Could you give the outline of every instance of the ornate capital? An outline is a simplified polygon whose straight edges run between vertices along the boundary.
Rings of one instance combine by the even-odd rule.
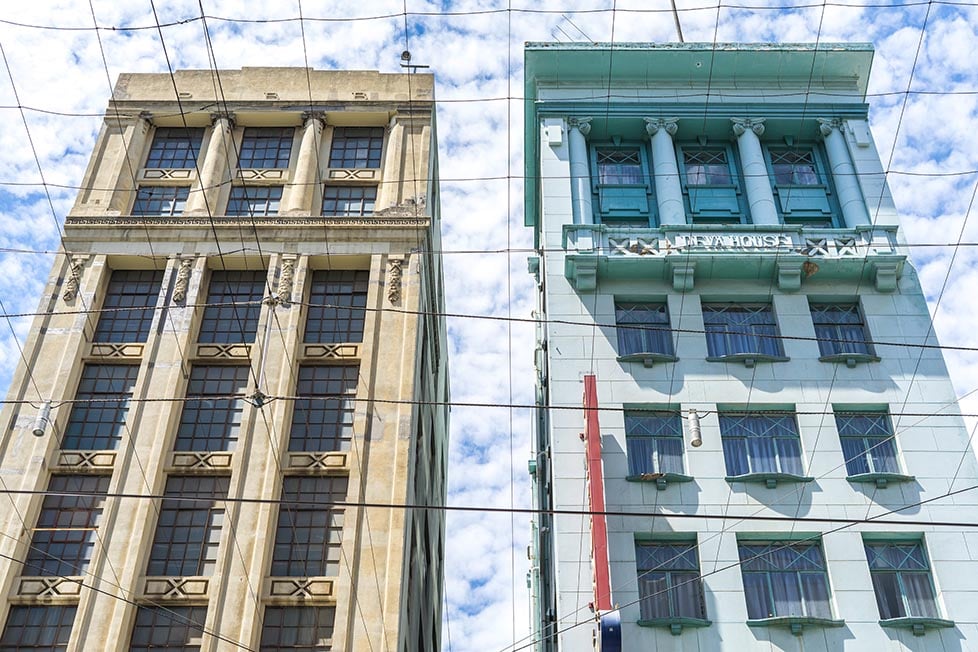
[[[227,129],[233,129],[237,118],[233,112],[217,112],[210,114],[212,125],[216,127],[219,121],[223,120],[227,122]]]
[[[311,120],[317,120],[324,128],[327,124],[326,115],[326,111],[305,111],[300,115],[304,126]]]
[[[655,135],[660,129],[664,129],[666,133],[671,136],[675,135],[678,129],[678,118],[653,118],[647,117],[643,119],[646,124],[646,131],[650,137]]]
[[[817,122],[819,123],[819,130],[823,138],[829,136],[833,130],[841,130],[842,124],[842,120],[838,118],[817,118]]]
[[[730,118],[733,124],[732,128],[735,135],[739,137],[749,130],[759,137],[763,135],[765,130],[764,124],[765,118]]]
[[[193,265],[193,259],[187,258],[180,261],[180,265],[177,271],[172,298],[174,302],[181,302],[185,301]]]
[[[590,133],[591,127],[591,122],[593,118],[589,117],[583,117],[579,118],[569,118],[568,123],[570,126],[578,129],[582,135],[586,136]]]

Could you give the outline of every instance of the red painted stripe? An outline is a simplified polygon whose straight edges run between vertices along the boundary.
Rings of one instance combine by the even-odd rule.
[[[604,515],[605,505],[601,451],[601,439],[596,381],[596,376],[592,374],[584,377],[585,442],[586,446],[586,465],[590,508],[594,513],[591,518],[592,550],[592,558],[594,573],[595,609],[601,612],[611,609],[610,569],[608,555],[607,521]]]

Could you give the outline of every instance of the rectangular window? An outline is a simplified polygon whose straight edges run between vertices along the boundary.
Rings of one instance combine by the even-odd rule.
[[[639,149],[635,148],[616,149],[598,148],[596,152],[596,158],[598,173],[598,182],[602,184],[644,184],[646,181]]]
[[[73,404],[61,446],[62,450],[103,450],[116,448],[124,430],[129,403],[138,374],[139,365],[85,364],[74,399],[79,402]]]
[[[280,607],[266,606],[262,628],[260,652],[291,652],[295,650],[326,651],[331,649],[336,607],[326,606],[286,606]]]
[[[725,304],[703,304],[702,308],[709,356],[718,357],[740,354],[758,354],[779,357],[783,356],[779,334],[771,304]]]
[[[618,145],[614,146],[596,147],[591,150],[592,160],[592,191],[595,201],[596,215],[600,220],[620,226],[650,226],[650,205],[654,205],[646,155],[643,147]]]
[[[686,181],[687,185],[727,185],[733,183],[726,149],[702,149],[688,150],[683,152]]]
[[[369,271],[341,270],[321,270],[313,272],[304,339],[304,343],[327,343],[362,342],[369,277]]]
[[[322,216],[336,216],[345,217],[373,215],[374,211],[377,192],[377,186],[325,186],[323,191],[322,210]]]
[[[244,392],[248,382],[250,366],[193,365],[175,445],[175,451],[219,451],[234,450],[240,426]]]
[[[695,542],[664,542],[660,543],[636,542],[636,556],[640,602],[640,620],[676,618],[706,619],[706,612],[696,546]]]
[[[297,392],[298,398],[294,402],[289,451],[348,451],[353,433],[353,423],[359,366],[354,365],[337,366],[300,366],[298,375]]]
[[[225,476],[170,476],[167,480],[163,499],[159,512],[159,518],[146,575],[152,576],[187,576],[212,575],[216,563],[224,514],[223,500],[227,498],[229,487],[229,478]]]
[[[271,569],[271,576],[307,577],[318,576],[333,576],[338,575],[341,551],[344,509],[335,507],[335,503],[346,499],[348,487],[347,477],[287,476],[284,481]]]
[[[891,542],[869,542],[864,544],[881,619],[912,617],[935,618],[939,617],[928,561],[921,542],[917,541]]]
[[[189,194],[189,186],[144,186],[138,188],[131,215],[136,216],[178,216],[183,213]]]
[[[380,168],[384,136],[384,127],[336,127],[333,132],[329,164],[329,168]]]
[[[30,549],[24,565],[23,574],[32,576],[47,575],[77,576],[83,574],[90,562],[95,542],[95,537],[104,501],[110,482],[110,476],[82,475],[53,475],[50,479],[37,524],[33,531]],[[93,495],[63,495],[67,493]]]
[[[681,419],[677,413],[661,411],[626,411],[624,416],[629,470],[629,476],[657,473],[683,474],[683,444]]]
[[[618,347],[618,355],[622,356],[650,353],[673,356],[673,346],[668,309],[665,303],[634,303],[616,302],[615,307]]]
[[[77,607],[65,605],[14,605],[10,607],[3,632],[0,636],[0,650],[7,652],[33,651],[38,652],[63,652],[67,649],[70,638],[72,626]]]
[[[173,128],[161,127],[156,129],[151,147],[144,167],[148,168],[179,169],[196,168],[204,132],[204,128]]]
[[[93,336],[93,342],[100,343],[126,342],[124,343],[143,342],[147,339],[161,287],[163,275],[162,271],[146,270],[116,270],[111,273],[97,327]]]
[[[738,545],[749,619],[760,619],[791,616],[830,619],[829,588],[824,557],[819,543],[784,541],[742,543]]]
[[[226,212],[226,216],[236,216],[249,217],[278,215],[283,190],[283,186],[275,186],[235,185],[231,189]]]
[[[899,473],[896,447],[888,414],[880,412],[835,412],[835,418],[847,470],[850,476],[869,473]]]
[[[808,186],[821,184],[812,150],[783,150],[771,149],[770,154],[773,174],[776,185],[797,185]]]
[[[249,169],[288,168],[290,159],[294,136],[294,127],[288,127],[262,128],[250,127],[244,129],[238,160],[238,169]]]
[[[266,287],[266,271],[215,271],[211,273],[206,306],[203,313],[198,343],[254,343],[258,320]]]
[[[727,476],[738,476],[755,473],[782,473],[802,476],[800,441],[794,414],[775,412],[731,413],[719,413],[719,423],[726,467]]]
[[[862,314],[857,303],[825,304],[816,304],[812,303],[810,309],[821,356],[842,356],[846,354],[872,355],[869,339]]]
[[[207,606],[184,606],[168,605],[166,606],[140,606],[137,611],[129,651],[134,652],[155,652],[162,651],[185,652],[200,652],[204,627],[206,622]]]

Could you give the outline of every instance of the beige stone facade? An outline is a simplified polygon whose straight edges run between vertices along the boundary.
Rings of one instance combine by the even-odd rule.
[[[147,636],[171,636],[181,650],[281,649],[311,635],[316,650],[439,650],[442,600],[444,513],[412,506],[445,503],[448,388],[442,282],[432,76],[276,68],[237,70],[121,75],[74,207],[65,222],[64,250],[53,267],[2,415],[0,478],[12,500],[0,512],[0,618],[8,638],[18,622],[44,614],[71,651],[140,649]],[[41,437],[32,433],[44,402],[51,402],[50,420]]]

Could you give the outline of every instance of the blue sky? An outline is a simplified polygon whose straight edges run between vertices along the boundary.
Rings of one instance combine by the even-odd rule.
[[[202,0],[215,62],[221,68],[263,65],[331,67],[399,72],[400,52],[409,46],[415,63],[430,65],[437,78],[438,115],[448,312],[529,318],[534,304],[525,259],[533,237],[522,225],[522,43],[585,34],[594,41],[674,41],[675,31],[668,0],[620,0],[407,2],[407,42],[403,1],[245,3]],[[870,89],[871,124],[932,310],[941,298],[935,327],[944,345],[974,346],[973,325],[978,319],[978,305],[970,296],[978,283],[976,247],[947,245],[978,242],[970,211],[978,176],[978,73],[975,69],[978,10],[965,5],[912,2],[777,3],[739,0],[736,8],[710,0],[677,0],[686,41],[871,41],[877,49]],[[58,226],[73,203],[113,80],[123,71],[161,72],[167,69],[149,1],[66,0],[5,6],[0,40],[9,68],[0,81],[0,299],[9,314],[35,311],[51,261],[50,254],[11,252],[57,250]],[[529,523],[524,516],[452,513],[448,521],[446,650],[509,650],[528,633],[528,597],[525,585]],[[459,505],[527,506],[530,420],[526,410],[453,408],[449,501]],[[532,404],[532,328],[523,323],[449,318],[453,399],[459,402]],[[175,68],[210,68],[197,1],[172,0],[157,5],[167,52]],[[31,321],[16,317],[0,325],[0,387],[6,388]],[[978,387],[978,356],[957,352],[946,355],[959,396]],[[23,113],[52,199],[49,206],[17,104],[27,107]],[[93,14],[99,25],[125,29],[93,31]],[[968,400],[962,409],[978,413],[977,404]]]

